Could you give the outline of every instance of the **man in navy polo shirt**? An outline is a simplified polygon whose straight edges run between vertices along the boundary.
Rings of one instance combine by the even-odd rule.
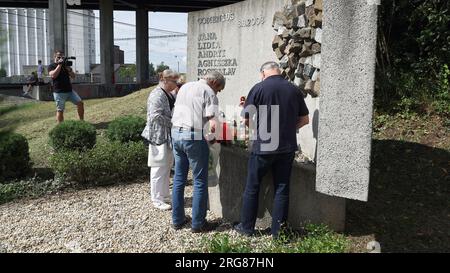
[[[248,165],[248,173],[245,191],[243,197],[243,206],[241,212],[241,222],[233,228],[241,234],[249,236],[253,235],[257,216],[259,192],[261,181],[268,171],[272,169],[275,195],[273,205],[271,234],[276,238],[282,224],[286,222],[288,214],[290,177],[295,153],[298,149],[297,142],[297,130],[309,123],[309,112],[303,98],[297,87],[282,77],[279,65],[273,61],[263,64],[260,70],[263,81],[255,85],[251,90],[245,105],[245,121],[248,127],[256,129]]]

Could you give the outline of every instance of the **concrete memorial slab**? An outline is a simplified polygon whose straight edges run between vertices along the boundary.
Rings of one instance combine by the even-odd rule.
[[[373,96],[374,92],[377,25],[377,6],[366,1],[352,0],[338,0],[334,1],[324,1],[324,10],[325,16],[323,29],[322,68],[321,87],[322,91],[320,105],[321,113],[319,121],[319,135],[316,187],[318,191],[326,194],[364,201],[368,199],[372,134]]]

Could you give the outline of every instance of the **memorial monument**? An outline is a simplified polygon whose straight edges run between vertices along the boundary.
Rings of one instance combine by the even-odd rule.
[[[336,230],[343,230],[345,225],[345,198],[367,201],[370,167],[371,129],[375,63],[377,8],[371,1],[353,0],[292,0],[288,1],[274,0],[248,0],[239,3],[214,9],[189,13],[188,46],[188,80],[197,80],[211,70],[217,70],[223,73],[227,79],[227,86],[219,96],[220,106],[227,113],[226,108],[238,105],[240,96],[246,96],[253,85],[260,80],[258,69],[262,63],[271,60],[278,61],[283,69],[283,76],[293,82],[304,95],[310,114],[311,124],[299,130],[298,139],[300,153],[292,174],[289,222],[296,227],[307,221],[325,223]],[[247,153],[234,148],[222,148],[217,165],[217,179],[210,184],[210,208],[216,213],[230,220],[238,220],[241,198],[245,185]],[[259,215],[263,225],[270,214],[273,190],[268,176],[261,191]],[[229,120],[236,118],[228,115]]]

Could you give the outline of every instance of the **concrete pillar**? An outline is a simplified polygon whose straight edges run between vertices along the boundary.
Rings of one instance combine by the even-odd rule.
[[[114,74],[114,47],[113,16],[113,1],[107,0],[100,0],[100,39],[101,61],[101,82],[105,87],[105,92],[110,95],[115,95],[112,93],[113,89],[112,86],[114,82],[113,80]]]
[[[147,85],[149,81],[149,20],[148,11],[144,9],[139,8],[136,12],[136,54],[137,76],[137,83],[143,86]]]
[[[55,50],[63,50],[67,55],[67,17],[66,0],[49,0],[49,14],[48,18],[49,20],[48,25],[50,45],[50,58],[53,59],[53,54]]]

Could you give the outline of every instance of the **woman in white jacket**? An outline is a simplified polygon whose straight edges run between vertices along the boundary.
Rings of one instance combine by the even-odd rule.
[[[179,78],[179,74],[171,70],[165,70],[160,75],[160,84],[151,92],[147,102],[147,124],[142,134],[149,142],[149,152],[148,165],[151,169],[150,172],[151,198],[154,207],[163,210],[171,210],[169,185],[170,179],[170,173],[173,163],[173,157],[171,145],[171,136],[170,134],[172,125],[171,121],[173,107],[174,109],[175,99],[174,93],[178,90],[177,83]]]

